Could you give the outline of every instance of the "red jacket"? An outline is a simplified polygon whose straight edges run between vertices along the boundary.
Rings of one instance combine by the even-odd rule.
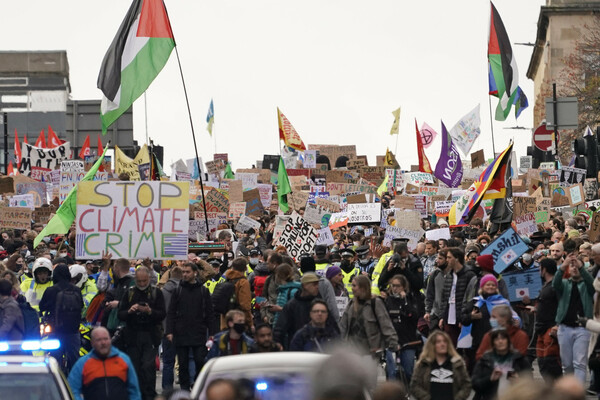
[[[529,338],[527,334],[522,330],[517,327],[511,325],[507,329],[513,349],[517,351],[522,355],[526,356],[529,343]],[[476,360],[480,359],[486,351],[491,350],[490,332],[487,332],[483,337],[482,341],[476,353]]]

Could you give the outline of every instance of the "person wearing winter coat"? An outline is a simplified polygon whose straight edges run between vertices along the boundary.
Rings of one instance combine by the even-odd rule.
[[[5,341],[19,341],[23,338],[24,326],[24,320],[23,315],[16,301],[12,296],[12,285],[10,281],[4,280],[0,280],[0,340]]]
[[[410,383],[410,391],[415,400],[445,400],[450,398],[454,400],[467,400],[471,393],[471,381],[464,362],[454,347],[448,334],[439,330],[435,330],[429,336],[415,367]]]
[[[383,302],[380,298],[371,296],[371,282],[365,275],[358,275],[352,282],[352,289],[354,297],[349,303],[340,321],[340,327],[342,339],[350,342],[366,355],[370,354],[375,355],[382,351],[388,349],[394,352],[399,351],[398,338]]]
[[[275,277],[279,285],[277,289],[278,296],[277,297],[276,304],[271,307],[271,310],[274,314],[273,324],[276,324],[280,313],[283,308],[294,296],[297,291],[301,289],[301,283],[293,280],[294,276],[294,272],[292,268],[289,264],[285,263],[278,266],[275,271]]]
[[[174,376],[174,370],[176,354],[176,350],[173,342],[168,340],[165,335],[162,340],[162,359],[163,363],[162,378],[162,390],[168,390],[173,388]],[[179,266],[174,266],[170,271],[169,278],[167,282],[163,285],[162,290],[166,310],[169,310],[172,297],[179,285],[183,276],[182,268]],[[166,332],[166,325],[167,321],[166,317],[163,321],[163,332]]]
[[[310,322],[298,331],[294,336],[290,344],[290,351],[304,351],[323,352],[330,343],[339,338],[339,332],[332,327],[326,324],[329,313],[326,303],[320,299],[316,299],[312,301],[310,311]]]
[[[476,393],[475,400],[491,400],[496,398],[501,395],[509,386],[525,376],[531,378],[531,366],[526,357],[522,354],[513,350],[512,349],[509,333],[504,329],[496,329],[491,332],[491,339],[492,349],[486,352],[475,366],[472,378],[472,385]]]
[[[396,275],[389,280],[390,288],[384,302],[391,321],[398,337],[399,345],[401,346],[400,355],[400,360],[407,379],[410,380],[413,372],[416,352],[416,348],[422,344],[420,337],[417,334],[417,325],[420,313],[419,303],[415,295],[410,289],[409,283],[405,276],[401,275]],[[390,350],[386,352],[388,371],[388,376],[393,376],[395,367],[395,358]]]

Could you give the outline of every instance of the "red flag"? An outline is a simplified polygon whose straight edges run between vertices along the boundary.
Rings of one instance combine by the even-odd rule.
[[[48,129],[48,147],[51,148],[57,147],[64,143],[64,141],[60,140],[55,133],[49,124]]]
[[[79,154],[79,158],[84,159],[86,155],[87,156],[91,155],[90,142],[90,140],[89,135],[87,135],[83,145]]]
[[[97,147],[98,147],[97,151],[97,155],[101,155],[103,152],[103,148],[101,139],[99,133],[98,136],[98,143]]]
[[[26,144],[28,144],[27,137],[25,133],[23,143]]]
[[[416,119],[415,120],[415,124],[417,141],[417,145],[419,164],[419,171],[432,174],[432,170],[428,159],[424,151],[423,145],[421,140],[421,136],[418,127]]]
[[[18,137],[17,129],[15,127],[15,139],[14,146],[15,160],[18,168],[19,165],[20,167],[21,157],[22,155],[21,148]]]
[[[43,128],[35,143],[35,145],[36,147],[45,148],[47,147],[46,144],[45,134]]]
[[[7,170],[7,176],[13,176],[15,175],[13,167],[13,165],[12,161],[10,161]]]

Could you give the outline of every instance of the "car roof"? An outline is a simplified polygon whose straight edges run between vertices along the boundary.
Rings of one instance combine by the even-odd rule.
[[[5,355],[0,357],[0,373],[48,373],[50,370],[50,359],[45,357],[38,356],[16,355]]]
[[[274,352],[272,353],[262,353],[227,356],[216,358],[210,367],[210,374],[225,372],[256,370],[278,370],[282,371],[291,370],[313,369],[329,356],[320,353],[304,352]]]

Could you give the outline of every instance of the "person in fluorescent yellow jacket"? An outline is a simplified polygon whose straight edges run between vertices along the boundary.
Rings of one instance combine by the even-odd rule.
[[[23,281],[20,286],[21,291],[24,295],[28,303],[37,311],[39,311],[39,304],[46,289],[53,285],[51,278],[52,276],[52,264],[50,260],[44,257],[39,257],[34,263],[32,270],[32,278],[28,278]]]
[[[389,259],[393,256],[394,252],[394,248],[396,244],[403,242],[408,242],[408,239],[400,238],[394,238],[391,242],[391,249],[389,252],[382,254],[373,271],[371,278],[371,287],[372,295],[380,296],[379,283],[379,279],[384,268]]]
[[[85,316],[87,309],[91,302],[98,292],[97,287],[93,279],[88,277],[87,271],[84,266],[78,264],[74,264],[68,267],[71,275],[71,282],[80,288],[84,304],[82,315]]]

